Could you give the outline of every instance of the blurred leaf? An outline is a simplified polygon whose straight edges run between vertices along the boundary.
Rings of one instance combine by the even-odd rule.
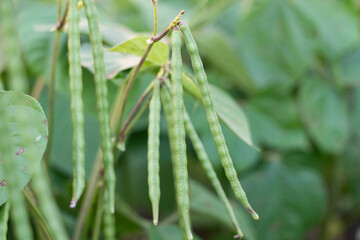
[[[148,233],[149,240],[166,240],[170,238],[173,240],[182,240],[182,233],[180,227],[173,225],[161,226],[161,225],[157,227],[150,225],[150,226],[147,230],[147,235]]]
[[[328,1],[316,0],[295,0],[299,10],[311,23],[311,24],[315,29],[317,37],[319,38],[318,47],[326,57],[333,59],[341,55],[352,46],[360,41],[359,23],[356,17],[356,12],[351,12],[349,8],[345,6],[344,1],[338,1],[332,0]]]
[[[304,82],[300,90],[298,98],[301,116],[308,130],[311,137],[315,142],[323,151],[331,153],[340,153],[343,149],[348,139],[349,133],[349,121],[346,103],[341,94],[332,86],[320,80],[313,78]]]
[[[19,13],[19,34],[25,59],[31,72],[37,76],[47,77],[50,70],[53,41],[56,32],[51,32],[51,30],[56,24],[56,14],[57,4],[26,2],[21,6]]]
[[[15,156],[15,159],[17,163],[17,168],[21,189],[29,182],[30,177],[28,171],[28,162],[39,164],[41,160],[46,147],[48,134],[47,121],[46,117],[39,103],[33,98],[27,95],[21,93],[5,91],[0,91],[0,101],[4,102],[10,118],[9,128],[13,138],[14,147],[12,151]],[[2,165],[2,161],[0,161],[0,206],[8,199],[6,181]],[[27,116],[28,123],[32,130],[24,129],[16,120],[16,116],[22,115]],[[23,134],[31,134],[31,138],[34,140],[33,144],[25,145],[30,143],[23,143]],[[29,156],[29,152],[33,153],[33,155]],[[29,157],[33,157],[34,159],[29,160]],[[15,104],[15,98],[18,103]]]
[[[255,210],[256,210],[260,217],[259,221],[255,225],[260,239],[273,240],[298,240],[303,239],[304,235],[309,228],[320,221],[324,217],[326,208],[326,193],[322,182],[318,175],[314,171],[306,169],[291,169],[279,162],[274,162],[266,165],[265,169],[253,173],[243,181],[249,200]]]
[[[233,234],[237,234],[234,228],[226,210],[221,201],[214,194],[204,187],[199,183],[191,179],[190,184],[190,207],[191,211],[202,214],[202,215],[213,218],[219,221],[230,229]],[[241,229],[243,230],[246,239],[250,240],[257,239],[255,233],[253,226],[251,223],[251,219],[243,209],[240,209],[238,202],[237,205],[233,204],[234,210]]]
[[[122,43],[109,49],[109,51],[127,54],[130,54],[138,56],[142,56],[148,45],[147,40],[149,40],[149,37],[143,36],[140,36],[133,38]],[[166,63],[168,59],[169,53],[169,47],[165,44],[161,42],[155,42],[146,60],[156,65],[160,66]]]
[[[201,53],[205,58],[206,60],[210,62],[212,68],[217,70],[224,75],[229,76],[221,81],[226,80],[230,81],[238,88],[247,92],[251,92],[254,90],[254,86],[249,77],[249,73],[240,59],[239,59],[234,50],[234,45],[231,40],[231,36],[217,29],[211,28],[212,29],[207,29],[196,36],[196,40],[198,41]]]
[[[229,94],[213,85],[209,85],[210,94],[213,100],[216,111],[224,123],[241,139],[250,146],[256,149],[259,149],[254,146],[251,139],[251,135],[249,126],[247,118],[245,114],[241,108],[240,105],[235,102]]]
[[[54,117],[55,115],[54,128],[53,148],[50,160],[50,165],[54,168],[67,175],[68,176],[72,176],[73,172],[72,144],[73,128],[71,120],[70,99],[57,91],[54,99],[56,99]],[[86,176],[90,176],[90,175],[99,144],[99,129],[96,117],[92,116],[85,112],[84,132],[86,141],[85,144],[85,153],[86,161],[85,168]],[[47,91],[40,97],[40,102],[44,104],[44,110],[48,112],[48,93]]]
[[[111,45],[115,45],[121,42],[123,42],[127,40],[136,36],[136,33],[131,30],[125,26],[121,24],[117,23],[101,22],[99,24],[99,29],[102,36],[102,40],[108,44]],[[87,19],[83,17],[80,22],[80,32],[83,34],[89,35],[89,31]]]
[[[336,79],[335,79],[340,86],[345,87],[358,86],[360,83],[360,47],[357,48],[352,50],[351,52],[341,59],[339,63],[334,66],[336,67],[334,67]]]
[[[272,88],[279,91],[283,90],[287,90],[292,87],[298,77],[306,71],[312,61],[313,55],[313,47],[310,38],[309,28],[304,16],[297,9],[293,1],[273,0],[271,1],[261,1],[245,18],[241,19],[237,28],[236,41],[235,40],[233,48],[241,57],[252,80],[257,89],[262,90]]]
[[[264,144],[271,147],[278,148],[282,150],[288,150],[292,149],[305,150],[308,148],[308,143],[297,113],[294,102],[290,97],[284,96],[282,97],[274,95],[265,96],[259,96],[249,101],[245,108],[247,115],[249,119],[250,127],[254,140],[259,144]]]
[[[106,75],[107,79],[111,79],[115,77],[119,72],[133,67],[137,65],[140,59],[140,57],[132,55],[119,53],[115,52],[104,51],[104,59]],[[81,65],[86,68],[94,74],[94,67],[93,56],[91,47],[90,43],[86,43],[81,46]]]

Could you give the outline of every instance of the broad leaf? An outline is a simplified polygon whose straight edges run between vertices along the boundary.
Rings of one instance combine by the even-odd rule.
[[[107,78],[110,79],[114,78],[119,72],[133,67],[139,63],[140,57],[132,55],[114,52],[104,51],[104,59],[106,75]],[[80,55],[81,53],[81,65],[86,68],[91,72],[94,73],[94,67],[93,56],[91,46],[89,43],[86,43],[81,46]],[[147,64],[145,62],[145,67]]]
[[[299,240],[304,239],[304,235],[309,228],[319,222],[325,216],[326,204],[326,195],[325,188],[318,174],[312,170],[304,169],[293,170],[279,162],[275,162],[267,164],[264,169],[253,173],[243,181],[246,192],[250,202],[261,218],[255,225],[260,239],[273,240]]]
[[[43,111],[39,103],[31,97],[27,95],[19,93],[6,91],[0,91],[0,101],[4,101],[8,113],[10,117],[10,122],[9,126],[13,139],[14,147],[12,151],[15,156],[15,159],[17,163],[17,170],[22,189],[29,181],[30,177],[28,171],[28,165],[29,161],[32,162],[40,163],[41,159],[46,147],[48,134],[47,124],[47,120]],[[0,206],[8,199],[6,181],[1,161],[0,160]],[[31,130],[22,128],[15,119],[15,117],[20,115],[26,116],[28,123],[32,128]],[[33,143],[29,145],[24,145],[22,133],[31,134],[31,138],[34,139]],[[22,104],[14,104],[15,100]],[[29,152],[34,153],[29,156]],[[34,159],[29,159],[30,156]]]
[[[307,139],[299,118],[294,101],[290,97],[273,95],[259,96],[249,101],[245,107],[246,113],[249,119],[252,135],[255,141],[259,144],[268,146],[284,150],[306,150],[308,147]]]
[[[113,48],[109,49],[109,51],[121,53],[126,54],[130,54],[138,56],[142,56],[148,45],[147,40],[149,40],[149,37],[143,36],[140,36],[136,37],[119,44],[119,45],[113,47]],[[168,59],[169,53],[169,47],[165,44],[161,42],[155,42],[146,60],[156,65],[160,66],[166,63]]]
[[[246,143],[251,146],[257,149],[252,143],[250,130],[247,118],[245,114],[241,108],[239,104],[237,104],[233,98],[224,91],[217,87],[213,85],[209,85],[210,94],[213,100],[216,111],[223,122],[240,138]]]
[[[348,125],[349,121],[346,102],[339,92],[332,86],[318,79],[313,78],[306,81],[303,85],[300,90],[298,99],[299,103],[301,116],[305,124],[309,131],[311,137],[315,142],[323,151],[331,153],[339,153],[343,150],[349,135],[349,127]]]
[[[233,49],[243,61],[256,88],[260,90],[270,89],[283,90],[289,90],[296,81],[299,76],[306,71],[310,64],[313,56],[313,44],[310,40],[311,35],[304,15],[300,14],[294,1],[272,0],[270,1],[262,1],[254,7],[253,11],[244,18],[240,20],[239,24],[235,30],[237,33],[237,38],[233,42]]]
[[[295,0],[296,4],[299,11],[311,24],[315,31],[315,33],[318,38],[320,44],[317,44],[323,54],[330,59],[334,59],[340,56],[352,46],[358,43],[360,39],[359,24],[355,12],[353,12],[345,5],[343,1],[333,1],[311,0]]]
[[[334,68],[335,73],[337,82],[340,86],[345,87],[359,86],[360,82],[360,47],[359,47],[355,49],[354,49],[348,54],[344,57],[341,60]]]

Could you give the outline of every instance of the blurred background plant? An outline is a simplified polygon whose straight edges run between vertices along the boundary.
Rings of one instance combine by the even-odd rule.
[[[183,18],[193,30],[210,82],[223,89],[237,101],[248,118],[254,145],[261,148],[260,152],[246,144],[224,125],[223,129],[234,163],[250,202],[261,218],[256,223],[245,212],[237,202],[233,201],[238,219],[248,240],[261,240],[333,239],[339,240],[360,239],[360,16],[360,2],[356,0],[187,0],[180,1],[161,0],[158,4],[159,29],[164,29],[182,8],[187,11]],[[116,217],[118,239],[182,239],[177,222],[169,146],[164,119],[162,115],[160,154],[161,194],[159,227],[148,227],[151,220],[151,205],[148,197],[147,174],[147,114],[143,114],[127,138],[126,151],[122,153],[116,166],[118,199]],[[54,136],[49,168],[54,194],[69,233],[74,232],[79,210],[67,207],[71,198],[72,168],[72,133],[67,52],[67,25],[60,37],[56,76]],[[55,34],[51,30],[57,22],[57,2],[48,0],[17,0],[18,29],[26,72],[33,89],[37,89],[39,82],[46,82],[50,75],[52,51]],[[216,196],[191,146],[188,150],[191,202],[190,209],[194,232],[199,239],[229,239],[233,233],[232,226],[221,203]],[[151,34],[153,26],[153,10],[150,0],[96,1],[104,46],[110,48],[139,34]],[[82,11],[81,29],[85,119],[86,159],[86,174],[89,179],[99,143],[98,124],[96,110],[91,51],[85,17]],[[117,90],[132,66],[136,65],[139,58],[132,55],[106,51],[105,58],[109,91],[109,102],[113,102]],[[194,103],[190,95],[185,95],[186,105],[220,179],[226,181],[206,119],[205,111],[200,104]],[[142,70],[131,91],[125,113],[129,112],[149,82],[157,74],[151,66]],[[4,66],[6,57],[0,36],[0,75],[4,86],[8,85],[8,76]],[[47,86],[38,97],[47,114],[49,92]],[[96,216],[94,211],[87,220],[86,228],[90,228]],[[191,76],[190,59],[184,54],[183,59]],[[229,196],[234,196],[228,184],[223,184]],[[170,43],[166,37],[163,42]]]

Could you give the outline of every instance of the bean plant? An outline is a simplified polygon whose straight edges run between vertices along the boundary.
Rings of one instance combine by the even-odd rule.
[[[36,81],[27,73],[24,65],[16,27],[17,7],[12,0],[1,0],[1,26],[6,55],[6,81],[1,81],[0,100],[0,175],[1,186],[0,209],[0,239],[54,239],[58,240],[75,239],[126,239],[121,237],[122,222],[119,214],[128,217],[148,234],[150,239],[178,239],[171,235],[164,238],[162,228],[177,220],[184,240],[198,239],[196,229],[192,225],[192,211],[193,191],[190,178],[192,171],[188,162],[188,153],[192,146],[203,169],[226,211],[233,228],[234,238],[243,238],[247,233],[243,232],[232,204],[229,200],[199,135],[185,106],[185,93],[193,96],[194,102],[202,104],[208,120],[202,124],[209,127],[225,174],[237,199],[256,221],[260,218],[251,206],[241,184],[225,139],[219,118],[225,117],[216,107],[196,42],[191,33],[191,25],[180,20],[186,11],[181,11],[162,32],[158,35],[158,1],[149,1],[154,11],[154,27],[151,35],[129,39],[112,48],[103,37],[103,29],[98,17],[98,7],[94,0],[79,0],[58,1],[58,22],[54,23],[55,37],[50,76],[39,77]],[[50,115],[59,96],[53,94],[58,57],[57,53],[60,36],[67,39],[68,79],[73,132],[72,147],[73,172],[72,196],[64,195],[61,200],[53,198],[58,189],[52,187],[52,181],[56,181],[51,173],[52,140],[47,138],[57,134],[52,127],[48,127],[48,120],[40,104],[46,82],[49,82],[50,99],[49,106]],[[118,188],[128,184],[121,171],[123,158],[129,151],[127,147],[131,133],[147,109],[148,113],[147,160],[147,179],[149,203],[152,207],[152,221],[147,220],[132,208],[131,203],[124,202]],[[83,84],[84,75],[89,75],[88,70],[84,70],[82,51],[85,35],[91,46],[91,65],[95,94],[91,95],[92,108],[96,110],[100,139],[96,158],[92,165],[92,172],[86,172],[85,167],[91,161],[85,151],[89,139],[86,135],[85,110],[89,102],[86,97],[87,83]],[[162,213],[162,195],[164,182],[159,183],[163,172],[172,172],[177,211],[167,219]],[[119,73],[115,75],[106,68],[106,55],[112,52],[137,56],[129,71],[120,70],[120,81],[115,78]],[[163,153],[160,147],[163,143],[162,112],[165,118],[172,165],[170,169],[160,168]],[[145,75],[144,71],[150,73],[152,80],[147,80],[145,89],[135,102],[134,88]],[[66,214],[77,212],[77,224],[70,229]],[[183,64],[189,55],[195,77],[190,76],[191,68]],[[63,205],[63,201],[71,208],[61,215],[58,207]],[[116,97],[111,96],[110,81],[115,81]],[[60,119],[51,117],[49,125],[53,126]],[[8,226],[12,226],[13,232],[8,232]],[[9,214],[12,224],[8,225]],[[87,23],[83,29],[82,21]]]

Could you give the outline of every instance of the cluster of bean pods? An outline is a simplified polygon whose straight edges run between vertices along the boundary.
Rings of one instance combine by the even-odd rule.
[[[180,23],[173,28],[171,39],[172,56],[171,57],[171,83],[165,80],[165,87],[161,87],[161,100],[166,119],[174,169],[176,196],[181,223],[184,230],[184,237],[187,239],[193,239],[191,228],[189,212],[189,192],[187,162],[185,136],[185,128],[187,132],[199,159],[207,175],[225,207],[237,233],[236,238],[243,238],[243,233],[240,228],[233,210],[207,155],[204,147],[184,107],[183,98],[182,73],[181,44],[181,32],[185,41],[191,60],[200,92],[202,101],[206,111],[209,125],[223,166],[227,177],[237,198],[256,220],[258,219],[257,213],[253,210],[248,201],[245,193],[240,183],[226,144],[216,112],[210,94],[207,79],[196,43],[187,24]],[[150,118],[149,131],[149,161],[155,157],[158,158],[158,152],[153,149],[155,143],[158,148],[158,136],[150,128],[151,126],[155,125],[154,119]],[[160,193],[159,184],[149,181],[149,189],[156,188],[156,192]],[[149,166],[149,176],[155,172],[158,176],[158,164],[152,170]],[[158,212],[154,213],[154,224],[158,219]],[[152,193],[150,190],[150,198],[153,199]],[[155,111],[160,111],[158,106]],[[151,108],[149,114],[153,114]],[[161,121],[158,118],[156,124]],[[170,95],[169,88],[172,90]]]

